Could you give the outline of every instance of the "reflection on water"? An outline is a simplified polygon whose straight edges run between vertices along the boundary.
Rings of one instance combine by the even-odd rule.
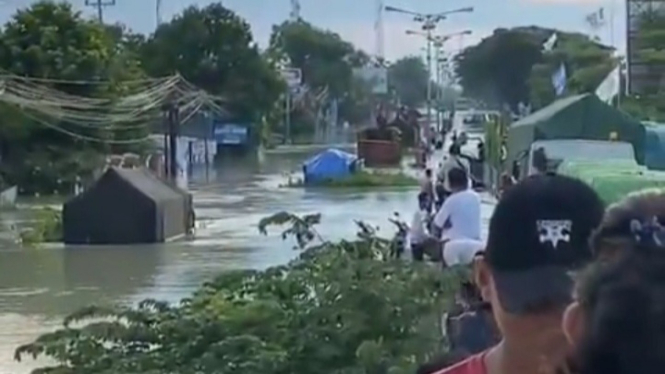
[[[277,188],[284,180],[283,173],[298,169],[303,160],[316,152],[292,154],[278,153],[224,162],[206,174],[204,170],[194,170],[191,180],[198,223],[197,240],[161,245],[122,247],[55,247],[40,249],[22,249],[7,243],[0,250],[0,374],[21,374],[36,366],[35,362],[16,363],[12,361],[13,350],[18,345],[28,342],[42,332],[52,329],[62,316],[86,304],[132,303],[147,297],[175,301],[189,294],[203,282],[209,280],[221,271],[234,268],[263,268],[288,261],[296,255],[291,242],[284,242],[278,235],[260,236],[256,225],[261,218],[284,209],[299,214],[321,212],[323,217],[319,230],[326,239],[336,240],[356,234],[354,219],[363,220],[382,227],[386,236],[392,235],[392,226],[386,221],[395,211],[409,218],[415,206],[416,191],[412,189],[393,191],[364,192],[358,191],[318,191]],[[1,215],[5,221],[21,212]],[[487,208],[484,219],[488,219],[491,212]]]

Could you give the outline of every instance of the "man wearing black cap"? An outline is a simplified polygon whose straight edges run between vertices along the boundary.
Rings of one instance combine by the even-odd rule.
[[[589,237],[602,219],[604,207],[598,196],[589,186],[578,180],[564,176],[542,175],[525,179],[506,192],[496,207],[490,222],[488,242],[483,256],[477,260],[475,271],[476,283],[484,300],[490,303],[496,321],[502,335],[501,343],[488,350],[442,371],[437,374],[519,374],[552,373],[564,362],[568,347],[561,329],[562,313],[571,300],[573,284],[571,274],[591,260]]]

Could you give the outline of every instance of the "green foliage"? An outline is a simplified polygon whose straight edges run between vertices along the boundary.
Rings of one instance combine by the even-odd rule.
[[[306,187],[329,188],[370,188],[393,187],[410,187],[419,185],[417,179],[402,172],[390,173],[392,172],[368,171],[361,170],[343,178],[323,180],[314,184],[307,184],[301,179],[290,179],[285,187],[298,188]]]
[[[71,94],[84,96],[114,98],[123,93],[123,86],[119,81],[143,77],[136,57],[120,46],[109,29],[84,17],[65,2],[40,1],[27,8],[19,9],[4,26],[0,38],[0,69],[16,75],[34,77],[53,80],[42,84]],[[21,186],[21,192],[50,193],[73,181],[62,175],[62,171],[86,178],[97,165],[90,165],[90,161],[99,157],[83,158],[91,153],[108,152],[110,147],[83,141],[46,127],[40,122],[34,120],[34,115],[26,116],[22,110],[3,103],[0,107],[0,114],[3,119],[0,125],[0,141],[3,151],[2,175],[9,183]],[[86,136],[113,139],[114,135],[105,130],[62,122],[53,124],[68,131]],[[84,81],[93,82],[102,80],[109,81],[109,85],[93,84],[65,84],[60,80]],[[147,134],[147,126],[134,129],[134,134]],[[136,149],[120,147],[114,150],[120,152],[131,151]],[[123,131],[119,137],[132,137],[131,132]]]
[[[142,54],[144,67],[150,76],[164,76],[179,73],[189,81],[210,93],[224,97],[227,101],[225,104],[235,117],[259,123],[260,117],[273,108],[274,103],[284,90],[284,86],[275,70],[261,55],[253,39],[249,24],[239,16],[218,2],[202,8],[194,6],[189,7],[169,22],[161,25],[146,43]]]
[[[508,104],[514,111],[519,103],[531,103],[533,110],[550,104],[555,98],[550,77],[562,63],[566,66],[568,78],[567,89],[569,94],[593,92],[604,78],[619,63],[612,56],[612,49],[597,42],[585,35],[535,27],[520,27],[508,30],[504,29],[495,30],[493,35],[483,40],[477,45],[468,48],[456,57],[457,70],[465,95],[496,105]],[[542,45],[556,31],[558,40],[553,51],[544,53]]]
[[[543,55],[541,61],[533,66],[529,80],[532,109],[538,109],[545,106],[556,100],[550,77],[562,63],[566,68],[568,78],[567,85],[567,93],[572,94],[590,93],[595,91],[604,78],[620,63],[612,55],[613,49],[600,44],[583,34],[571,33],[561,33],[553,50]]]
[[[396,61],[389,67],[388,74],[388,80],[391,87],[395,92],[401,103],[411,107],[416,107],[422,104],[426,101],[429,76],[427,69],[420,56],[409,56]]]
[[[468,48],[455,57],[456,65],[456,72],[466,96],[481,100],[493,104],[501,104],[506,103],[515,108],[519,102],[529,102],[528,78],[533,65],[541,59],[541,42],[528,33],[517,29],[508,30],[504,29],[497,29],[492,36],[484,39],[477,45]]]
[[[22,245],[31,246],[46,243],[62,242],[63,237],[62,212],[48,207],[44,207],[35,212],[34,222],[31,227],[23,230],[19,233],[19,240]]]
[[[61,329],[41,336],[34,342],[17,349],[15,357],[20,360],[24,356],[47,356],[56,360],[59,365],[53,372],[72,374],[150,373],[281,374],[306,373],[413,373],[417,364],[442,351],[441,314],[455,292],[459,275],[420,263],[406,263],[390,256],[389,241],[376,239],[370,235],[356,240],[310,246],[294,262],[262,271],[246,270],[228,272],[205,284],[191,297],[174,306],[147,299],[134,308],[114,308],[88,307],[66,318]],[[285,236],[311,231],[320,218],[316,215],[299,218],[284,211],[262,222],[262,231],[272,224],[292,224]],[[309,245],[306,239],[300,247]]]
[[[288,21],[273,27],[268,54],[273,61],[287,61],[291,67],[301,69],[305,85],[315,92],[328,88],[329,98],[336,98],[340,100],[339,111],[340,119],[352,122],[358,121],[369,113],[369,102],[367,98],[369,93],[361,82],[353,77],[353,69],[364,65],[370,60],[366,54],[358,50],[349,42],[344,40],[336,33],[318,28],[304,21],[292,22]],[[302,116],[306,114],[296,110],[294,117]],[[306,128],[312,130],[310,118],[308,124]]]
[[[484,127],[485,131],[484,141],[485,145],[485,155],[489,165],[497,170],[501,170],[503,165],[502,154],[502,149],[507,129],[506,120],[498,116],[495,116],[492,122],[487,123]]]

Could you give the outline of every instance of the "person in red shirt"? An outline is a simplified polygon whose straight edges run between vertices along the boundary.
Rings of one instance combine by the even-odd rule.
[[[597,194],[586,184],[576,179],[554,175],[539,175],[521,181],[508,190],[497,205],[490,221],[488,241],[484,254],[474,263],[475,281],[483,299],[491,304],[492,312],[503,339],[495,346],[479,354],[474,355],[455,365],[437,372],[435,374],[554,374],[569,352],[569,346],[561,328],[563,312],[572,300],[573,281],[570,273],[590,263],[592,256],[589,238],[602,219],[604,206]]]

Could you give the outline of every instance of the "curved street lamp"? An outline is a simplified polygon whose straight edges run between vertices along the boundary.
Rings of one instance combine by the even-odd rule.
[[[448,15],[459,13],[469,13],[474,11],[474,7],[466,7],[435,13],[422,13],[413,11],[406,9],[390,6],[385,6],[384,9],[387,12],[399,13],[413,16],[414,21],[422,23],[421,30],[422,28],[423,32],[407,31],[407,34],[414,35],[421,35],[426,37],[427,43],[427,66],[428,76],[431,77],[432,71],[432,55],[431,50],[434,40],[432,40],[432,32],[436,29],[436,25],[441,21],[447,18]],[[431,79],[428,79],[427,92],[427,112],[428,126],[431,122],[431,110],[432,88]]]

